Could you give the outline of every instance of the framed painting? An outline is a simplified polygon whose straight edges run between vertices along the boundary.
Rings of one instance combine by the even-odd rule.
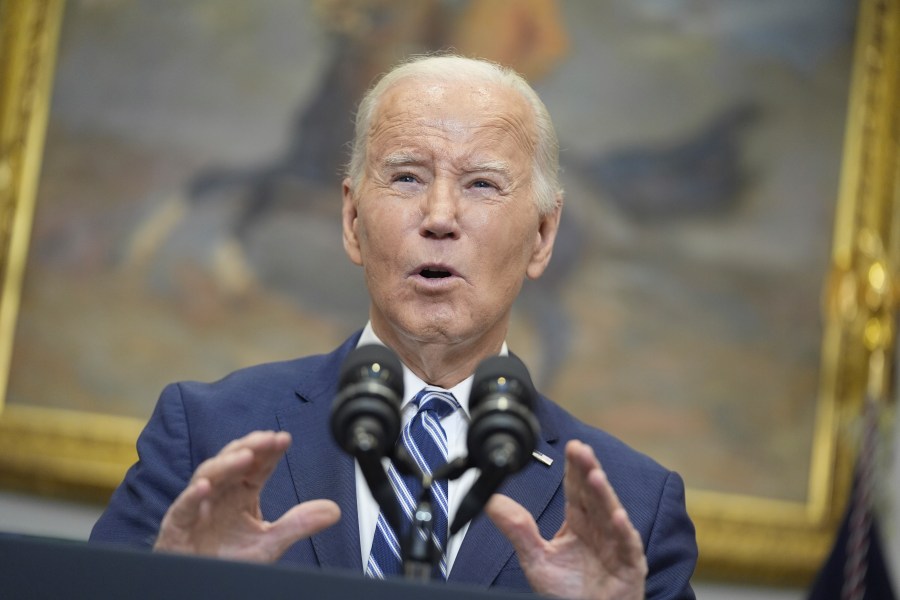
[[[104,499],[135,459],[134,442],[164,384],[181,379],[213,380],[249,364],[327,351],[364,324],[368,301],[361,275],[343,255],[340,238],[340,181],[355,103],[377,75],[408,54],[449,49],[510,64],[532,81],[554,116],[561,142],[566,205],[552,264],[546,276],[525,286],[514,311],[509,345],[524,358],[541,390],[587,422],[603,428],[684,475],[701,550],[700,576],[772,583],[806,581],[825,555],[848,493],[862,401],[887,402],[894,354],[893,290],[896,275],[900,77],[900,0],[864,0],[860,3],[765,2],[673,3],[638,1],[474,0],[232,1],[0,0],[0,386],[0,484],[52,493]]]

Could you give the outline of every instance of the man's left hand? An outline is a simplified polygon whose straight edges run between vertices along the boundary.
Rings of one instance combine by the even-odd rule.
[[[580,600],[643,599],[648,568],[641,538],[618,499],[590,446],[574,440],[566,445],[566,472],[564,483],[566,498],[566,519],[557,534],[549,541],[543,539],[533,518],[525,508],[506,496],[494,495],[486,507],[487,514],[515,548],[521,565],[533,590],[544,595]]]

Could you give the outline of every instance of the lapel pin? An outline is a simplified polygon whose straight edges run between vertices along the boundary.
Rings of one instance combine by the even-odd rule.
[[[532,452],[532,456],[537,460],[547,466],[552,466],[553,462],[553,459],[546,455],[536,450]]]

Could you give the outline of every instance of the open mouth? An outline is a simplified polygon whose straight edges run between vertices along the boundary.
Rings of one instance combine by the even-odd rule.
[[[432,279],[437,279],[450,277],[452,274],[446,270],[429,268],[425,268],[420,271],[420,275],[425,278]]]

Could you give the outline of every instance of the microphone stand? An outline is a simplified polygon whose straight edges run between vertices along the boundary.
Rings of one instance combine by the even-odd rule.
[[[388,522],[397,534],[400,542],[404,577],[410,580],[422,582],[430,581],[433,568],[440,563],[441,557],[433,537],[434,529],[434,513],[430,493],[433,482],[440,479],[456,480],[475,464],[467,457],[459,457],[449,462],[429,476],[422,471],[401,444],[397,445],[391,458],[400,473],[420,478],[422,491],[412,515],[412,523],[405,537],[401,535],[402,523],[399,500],[374,445],[358,438],[357,450],[354,454],[359,463],[368,487]],[[474,511],[472,516],[459,523],[459,514],[454,521],[452,531],[448,520],[448,540],[474,516]],[[490,488],[495,489],[500,483],[491,477]],[[495,476],[502,480],[506,473],[496,472]],[[355,433],[361,436],[360,430]]]
[[[383,514],[394,531],[399,531],[402,522],[399,502],[391,485],[387,474],[382,464],[375,438],[362,428],[356,428],[353,433],[356,442],[354,455],[358,462],[368,487]]]
[[[442,554],[438,549],[433,537],[434,529],[434,516],[430,492],[433,481],[441,479],[457,479],[471,466],[467,458],[463,457],[452,460],[431,475],[424,474],[402,445],[398,444],[392,457],[399,472],[421,478],[422,491],[412,516],[411,527],[401,544],[404,574],[407,579],[423,582],[429,581],[433,570],[440,562]],[[448,542],[450,536],[448,520]]]

